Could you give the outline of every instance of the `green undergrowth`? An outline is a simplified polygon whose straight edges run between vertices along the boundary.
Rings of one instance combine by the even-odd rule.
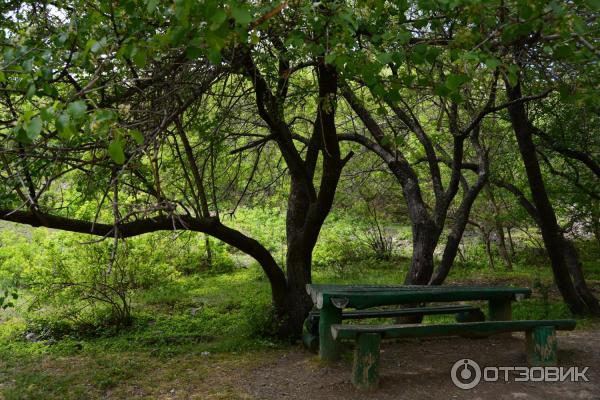
[[[71,315],[73,303],[70,292],[48,304],[39,304],[39,292],[29,286],[44,277],[52,263],[51,254],[65,255],[54,240],[73,243],[66,266],[76,272],[80,261],[89,259],[90,255],[80,256],[73,238],[61,236],[56,239],[41,231],[28,236],[19,231],[17,238],[4,232],[4,247],[0,248],[1,279],[20,283],[15,307],[0,311],[0,398],[15,399],[64,398],[103,398],[110,392],[148,386],[148,376],[156,373],[159,390],[169,394],[171,381],[194,371],[202,373],[213,358],[252,362],[289,347],[290,343],[273,340],[276,327],[273,319],[269,283],[261,269],[253,260],[223,245],[215,251],[218,268],[203,268],[202,253],[197,249],[182,255],[178,251],[182,244],[168,248],[171,239],[160,237],[143,238],[128,245],[133,258],[127,266],[137,267],[139,275],[126,275],[132,282],[126,287],[132,318],[125,324],[115,325],[109,317],[111,307],[101,304],[88,313]],[[489,267],[477,244],[473,244],[464,254],[470,262],[457,261],[446,282],[451,284],[526,286],[533,289],[532,298],[514,303],[513,314],[514,319],[550,319],[573,318],[556,289],[548,263],[543,256],[536,257],[526,248],[517,249],[512,270],[507,270],[498,257],[495,269]],[[377,258],[361,241],[353,242],[350,222],[335,222],[325,230],[316,253],[312,282],[350,284],[402,284],[410,263],[410,251],[399,249],[387,260]],[[600,285],[600,266],[598,249],[589,243],[578,243],[585,272],[591,285]],[[600,322],[596,319],[577,316],[577,329],[598,329]],[[425,323],[453,322],[454,316],[426,316]],[[473,302],[483,310],[487,312],[486,302]],[[392,320],[367,320],[368,323],[390,323]],[[398,234],[407,235],[406,228],[397,228]],[[197,382],[197,375],[190,375],[190,381]],[[42,255],[40,249],[52,249]],[[92,270],[88,276],[95,277]]]

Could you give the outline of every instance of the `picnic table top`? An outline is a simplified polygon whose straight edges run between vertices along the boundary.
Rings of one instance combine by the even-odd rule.
[[[528,288],[500,287],[496,286],[469,286],[447,285],[442,286],[410,285],[348,285],[326,284],[307,284],[306,289],[314,304],[320,309],[326,304],[332,304],[338,308],[353,308],[360,309],[388,305],[425,302],[443,302],[477,300],[518,300],[530,296],[532,291]]]

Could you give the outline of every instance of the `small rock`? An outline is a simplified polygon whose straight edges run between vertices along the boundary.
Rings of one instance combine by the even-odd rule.
[[[196,316],[197,313],[201,311],[202,311],[202,307],[198,307],[196,308],[192,308],[190,309],[190,313],[192,316]]]
[[[39,340],[39,336],[32,332],[30,332],[25,335],[25,339],[31,342],[38,342]]]

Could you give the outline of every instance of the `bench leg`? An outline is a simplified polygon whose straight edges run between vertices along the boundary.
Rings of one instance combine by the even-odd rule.
[[[334,361],[339,359],[341,351],[340,350],[340,344],[332,338],[331,327],[332,324],[338,324],[342,322],[342,310],[330,304],[324,304],[322,309],[320,310],[319,327],[319,355],[322,361]]]
[[[526,332],[526,345],[527,361],[530,366],[556,366],[557,360],[557,343],[555,329],[553,326],[542,326]]]
[[[489,321],[508,321],[512,320],[512,301],[509,299],[500,299],[496,300],[489,300]],[[513,334],[509,332],[496,335],[496,336],[509,338]]]
[[[512,306],[510,298],[505,300],[489,300],[489,320],[494,321],[507,321],[512,320]]]
[[[309,332],[304,332],[302,337],[303,339],[303,343],[306,349],[313,353],[318,353],[319,347],[319,340],[318,336],[316,336]]]
[[[372,333],[359,334],[356,340],[356,344],[354,354],[352,382],[357,389],[366,390],[374,389],[378,386],[379,377],[380,334]]]

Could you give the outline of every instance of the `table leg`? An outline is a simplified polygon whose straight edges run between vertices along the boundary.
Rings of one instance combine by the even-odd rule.
[[[328,301],[322,306],[324,307],[320,310],[319,327],[319,353],[321,360],[328,361],[334,361],[340,358],[340,343],[334,340],[331,333],[331,325],[342,323],[342,310],[334,306]]]

